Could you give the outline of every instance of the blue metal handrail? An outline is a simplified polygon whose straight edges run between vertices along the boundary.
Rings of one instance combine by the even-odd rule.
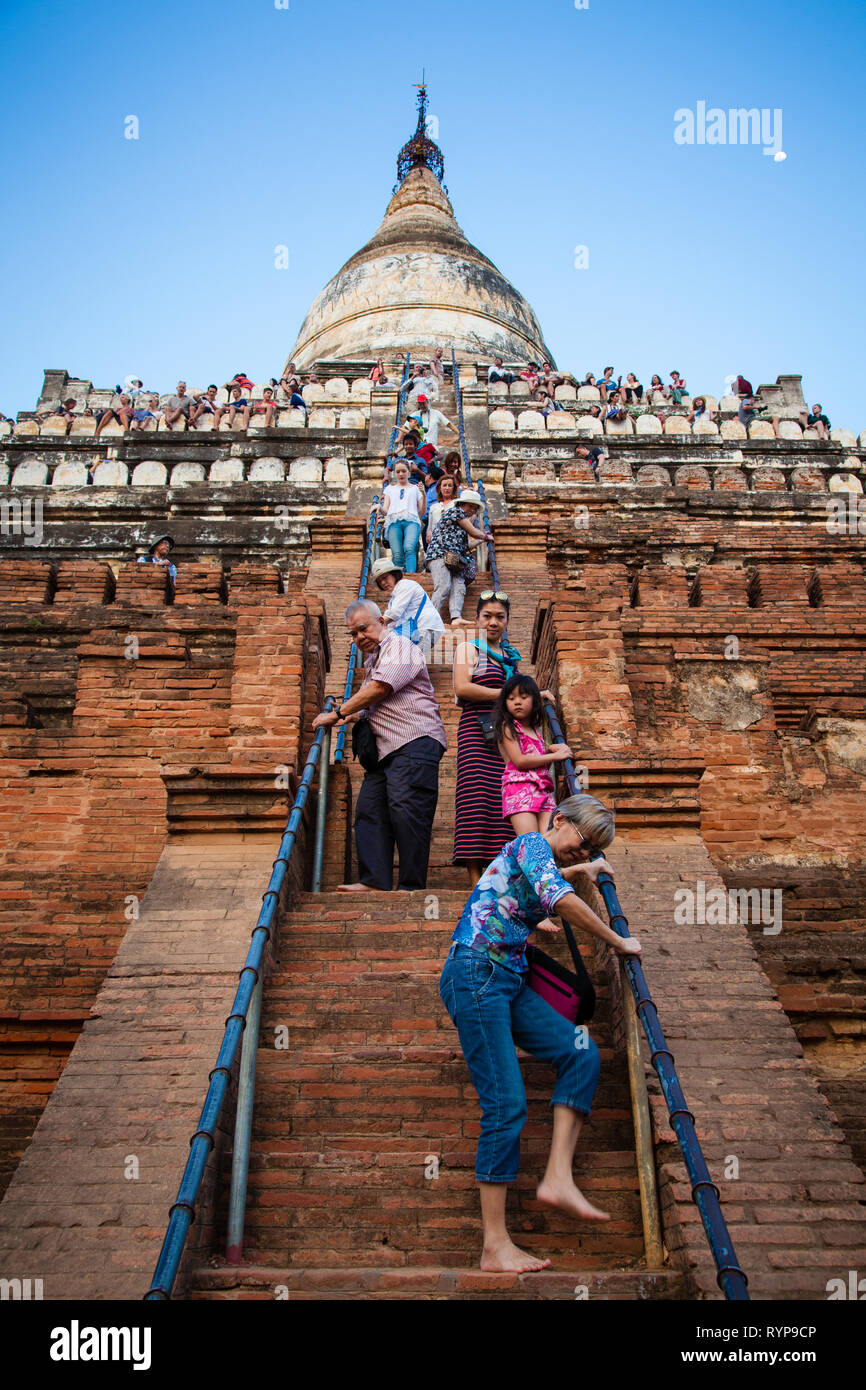
[[[652,1063],[657,1073],[668,1109],[671,1127],[676,1135],[691,1181],[692,1197],[698,1209],[717,1269],[717,1281],[729,1301],[749,1301],[746,1275],[740,1266],[721,1210],[719,1188],[712,1182],[695,1128],[694,1115],[688,1110],[676,1070],[673,1055],[668,1047],[659,1021],[657,1008],[650,994],[639,958],[627,955],[622,961],[650,1049]],[[597,881],[613,929],[624,938],[629,938],[628,922],[622,911],[611,874],[601,872]],[[572,796],[583,791],[571,759],[559,763],[559,768]],[[566,742],[553,705],[545,701],[545,708],[554,742]]]
[[[277,908],[308,796],[323,745],[326,730],[320,727],[307,756],[303,773],[286,826],[245,962],[240,974],[239,983],[215,1066],[209,1076],[209,1086],[197,1128],[190,1141],[190,1153],[175,1201],[170,1210],[168,1225],[149,1291],[143,1298],[153,1301],[168,1301],[176,1278],[187,1236],[195,1215],[195,1207],[208,1158],[214,1146],[216,1130],[229,1084],[231,1072],[260,980],[266,948],[272,937]],[[331,709],[333,701],[329,696],[324,709]]]
[[[377,494],[372,503],[368,527],[368,535],[359,585],[358,599],[363,599],[365,595],[373,548],[376,538],[378,505],[380,500]],[[348,663],[346,680],[343,697],[343,703],[351,697],[358,657],[358,649],[354,641],[351,646]],[[338,731],[334,755],[334,765],[342,763],[347,729],[347,725],[343,724]]]

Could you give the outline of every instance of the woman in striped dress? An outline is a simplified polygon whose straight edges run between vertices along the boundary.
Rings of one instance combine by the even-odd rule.
[[[506,593],[483,591],[476,606],[480,639],[463,643],[455,653],[453,672],[454,693],[463,706],[458,731],[454,864],[466,864],[472,888],[489,864],[514,835],[511,825],[502,815],[502,779],[505,768],[496,743],[485,739],[479,715],[489,720],[500,689],[517,667],[519,653],[507,642],[506,631],[509,614],[509,602]]]

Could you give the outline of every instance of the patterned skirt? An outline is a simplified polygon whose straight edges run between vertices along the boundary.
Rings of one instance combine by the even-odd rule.
[[[492,704],[465,702],[458,727],[457,771],[454,850],[452,862],[458,864],[473,860],[482,862],[486,867],[515,835],[511,825],[502,815],[502,781],[505,765],[496,747],[485,740],[477,716],[479,712],[490,713]],[[472,677],[475,684],[500,689],[505,680],[504,669],[490,656],[487,670]]]

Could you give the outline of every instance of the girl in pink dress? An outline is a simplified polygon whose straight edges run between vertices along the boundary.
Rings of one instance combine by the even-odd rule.
[[[543,733],[543,709],[541,693],[535,681],[528,675],[517,673],[504,683],[493,709],[492,723],[501,756],[506,765],[502,782],[502,815],[510,822],[516,836],[547,831],[549,816],[556,804],[554,783],[549,766],[573,756],[567,744],[545,745]],[[542,930],[556,929],[549,918],[538,925]]]
[[[543,833],[547,828],[549,812],[555,808],[554,785],[549,766],[573,756],[567,744],[546,745],[543,736],[543,708],[541,694],[534,680],[526,674],[516,673],[503,685],[493,709],[493,726],[501,757],[506,764],[502,786],[502,813],[511,823],[516,835],[534,832]]]

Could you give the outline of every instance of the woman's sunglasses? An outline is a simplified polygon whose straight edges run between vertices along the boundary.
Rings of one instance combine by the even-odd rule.
[[[508,596],[504,591],[484,590],[479,596],[481,601],[487,601],[491,599],[505,603],[509,602]]]

